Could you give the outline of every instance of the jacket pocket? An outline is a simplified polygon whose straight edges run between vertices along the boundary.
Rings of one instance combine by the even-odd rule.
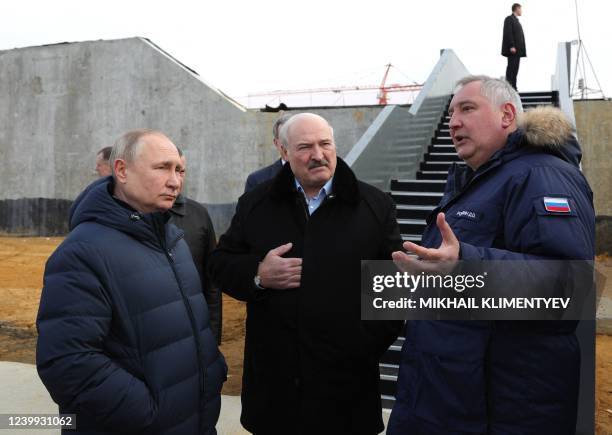
[[[398,391],[398,400],[406,403],[419,418],[443,427],[453,428],[454,430],[481,433],[486,431],[487,418],[486,403],[486,375],[484,365],[487,339],[489,331],[486,323],[479,323],[479,328],[456,322],[425,322],[411,322],[402,355],[401,367]],[[448,341],[438,333],[453,338]]]

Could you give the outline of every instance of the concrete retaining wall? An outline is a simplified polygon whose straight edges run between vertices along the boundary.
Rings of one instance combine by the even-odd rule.
[[[219,233],[226,229],[248,173],[273,161],[276,157],[272,141],[271,127],[278,114],[246,109],[206,83],[197,75],[147,40],[139,37],[119,40],[70,43],[0,51],[0,232],[34,235],[59,235],[67,232],[66,211],[71,200],[94,179],[94,157],[98,149],[111,144],[122,132],[136,128],[151,128],[163,131],[178,145],[184,149],[188,159],[187,195],[207,205]],[[380,111],[380,107],[336,108],[312,110],[327,118],[334,127],[340,156],[345,155]]]
[[[596,215],[596,238],[597,244],[596,248],[598,253],[607,252],[612,255],[612,101],[583,100],[574,102],[574,109],[576,120],[577,134],[583,150],[582,169],[593,190]]]

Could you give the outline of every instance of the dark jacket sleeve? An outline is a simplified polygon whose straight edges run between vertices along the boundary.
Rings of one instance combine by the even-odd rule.
[[[514,39],[514,32],[513,27],[512,16],[510,15],[505,18],[504,22],[503,31],[502,46],[502,50],[501,54],[507,57],[511,55],[510,48],[512,47],[516,47]]]
[[[109,358],[105,352],[105,337],[109,335],[113,313],[110,298],[104,287],[102,278],[104,267],[102,256],[90,244],[74,242],[61,246],[47,262],[39,311],[37,319],[38,338],[37,347],[37,369],[41,379],[60,409],[86,414],[105,428],[114,431],[141,431],[155,421],[158,407],[146,384],[115,361]]]
[[[362,320],[362,329],[365,341],[373,357],[378,360],[390,346],[399,337],[404,321],[374,320]],[[381,250],[379,260],[391,260],[391,253],[402,249],[402,241],[399,227],[396,216],[396,208],[391,199],[384,194],[384,206],[380,209],[386,211],[381,215],[382,219],[381,225],[382,231]]]
[[[207,230],[207,239],[205,240],[204,253],[205,263],[202,268],[206,276],[203,284],[205,297],[209,308],[210,318],[210,326],[217,340],[217,344],[221,344],[222,334],[222,296],[220,288],[213,282],[206,264],[209,260],[211,254],[216,246],[216,235],[212,221],[206,209],[203,209],[204,214],[203,218],[204,222],[203,224]]]
[[[244,233],[244,222],[246,218],[246,208],[242,201],[243,195],[238,203],[234,217],[227,232],[221,236],[218,246],[210,255],[209,268],[212,280],[228,294],[236,299],[244,301],[255,300],[264,291],[257,289],[253,280],[257,272],[259,263],[263,258],[257,255],[250,253],[250,249]]]

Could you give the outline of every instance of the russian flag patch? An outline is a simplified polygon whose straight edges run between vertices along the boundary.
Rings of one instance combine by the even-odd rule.
[[[560,198],[544,197],[543,199],[545,208],[547,212],[564,213],[570,213],[571,211],[568,200],[567,198]]]

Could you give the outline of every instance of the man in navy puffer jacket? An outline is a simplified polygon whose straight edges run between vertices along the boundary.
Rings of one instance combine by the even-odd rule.
[[[79,196],[72,209],[69,235],[48,260],[45,271],[44,284],[37,321],[39,336],[37,347],[37,366],[40,377],[62,413],[76,414],[76,434],[144,434],[185,435],[216,434],[215,426],[220,410],[220,391],[228,369],[209,325],[209,315],[198,274],[181,231],[169,224],[167,211],[172,205],[178,193],[181,164],[176,146],[162,133],[150,130],[137,130],[124,134],[115,144],[111,158],[113,175],[97,181]]]
[[[484,76],[471,76],[461,80],[449,107],[451,136],[457,152],[466,165],[454,165],[449,172],[445,193],[439,205],[430,216],[420,247],[407,242],[403,248],[418,254],[418,260],[398,251],[392,255],[397,264],[405,268],[416,267],[421,260],[455,261],[460,260],[592,260],[594,256],[594,214],[591,189],[579,168],[581,153],[570,123],[557,108],[537,108],[522,115],[519,96],[506,82]],[[575,434],[580,362],[579,347],[574,333],[576,321],[513,322],[509,321],[412,321],[407,324],[406,340],[402,352],[396,399],[387,433],[391,435],[510,434],[566,435]]]

